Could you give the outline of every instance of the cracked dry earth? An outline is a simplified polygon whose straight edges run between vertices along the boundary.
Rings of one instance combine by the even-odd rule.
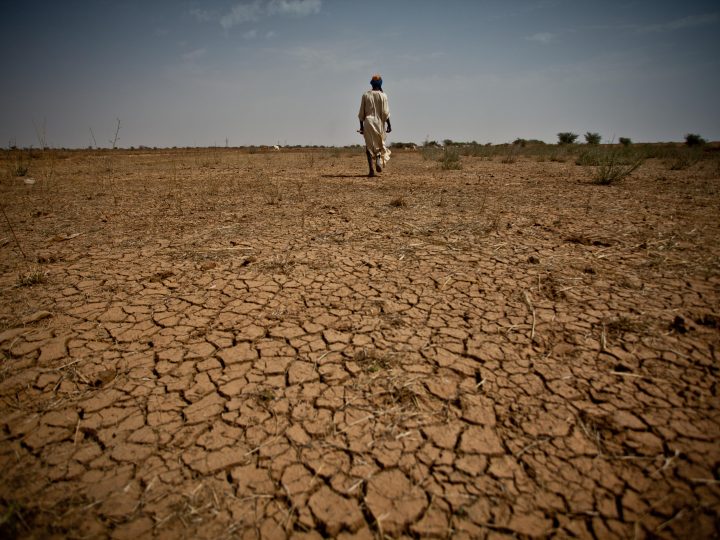
[[[233,150],[56,153],[30,162],[34,185],[6,177],[0,187],[7,214],[1,251],[0,499],[4,534],[34,538],[310,538],[448,537],[709,538],[717,535],[720,511],[720,418],[718,404],[720,183],[717,164],[670,172],[660,161],[649,161],[621,185],[599,186],[589,183],[592,171],[573,164],[522,159],[511,164],[464,157],[462,171],[444,171],[414,152],[397,152],[381,179],[365,179],[363,154],[333,151],[250,154]],[[29,271],[39,277],[34,284],[18,280]],[[24,263],[12,231],[32,264]]]

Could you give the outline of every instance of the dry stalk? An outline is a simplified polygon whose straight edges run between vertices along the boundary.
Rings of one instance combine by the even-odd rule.
[[[0,208],[7,222],[9,228],[17,246],[21,253],[23,257],[23,259],[27,261],[27,256],[22,248],[22,247],[16,234],[3,205]]]
[[[535,336],[536,318],[536,314],[535,309],[532,303],[528,292],[523,290],[523,299],[528,309],[532,315],[532,324],[530,340],[533,341]]]
[[[518,459],[527,451],[543,442],[545,442],[550,439],[546,438],[541,438],[523,447],[515,456],[515,458]]]

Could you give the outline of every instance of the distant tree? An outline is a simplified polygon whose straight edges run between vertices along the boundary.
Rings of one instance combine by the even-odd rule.
[[[557,134],[559,144],[573,144],[579,135],[569,132],[561,132]]]
[[[452,146],[454,144],[452,140],[450,139],[444,139],[443,141],[443,145],[446,146]]]
[[[692,147],[703,146],[706,144],[706,140],[702,138],[699,134],[689,133],[685,135],[685,142],[688,147]]]
[[[522,138],[517,138],[513,141],[513,145],[524,147],[527,145],[527,140]]]
[[[599,133],[593,132],[586,132],[584,136],[586,143],[590,145],[596,145],[600,144],[601,140],[601,136]]]
[[[632,144],[632,140],[630,138],[624,137],[620,137],[618,140],[620,144],[626,147],[631,145]]]

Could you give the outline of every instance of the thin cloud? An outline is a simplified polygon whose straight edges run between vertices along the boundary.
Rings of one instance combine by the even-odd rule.
[[[319,13],[321,8],[322,2],[321,0],[271,0],[267,8],[268,14],[277,14],[290,16],[301,17]]]
[[[243,38],[247,40],[252,40],[256,38],[257,36],[257,30],[253,29],[248,31],[243,34]]]
[[[557,34],[552,33],[548,32],[539,32],[525,37],[525,39],[529,41],[533,41],[543,43],[549,43],[557,38]]]
[[[369,69],[372,64],[368,60],[357,58],[339,53],[336,49],[320,48],[304,46],[298,46],[282,51],[286,54],[296,59],[304,68],[311,69],[321,69],[336,73],[354,72]]]
[[[694,15],[685,17],[662,23],[648,24],[627,23],[604,25],[594,25],[585,27],[585,29],[596,30],[624,31],[642,33],[660,33],[712,25],[720,21],[720,15],[717,13],[708,13],[710,14]]]
[[[445,53],[438,51],[427,53],[406,53],[399,56],[400,59],[406,62],[419,63],[424,63],[441,59],[445,56]]]
[[[190,14],[200,22],[206,22],[215,20],[218,16],[214,13],[206,10],[200,9],[190,9]]]
[[[709,13],[711,14],[693,15],[671,21],[664,23],[638,26],[636,31],[647,33],[672,31],[711,25],[717,23],[720,19],[719,13]]]
[[[190,61],[194,61],[199,59],[203,57],[207,54],[207,48],[200,48],[183,54],[182,56],[183,60]]]
[[[248,22],[254,22],[258,20],[263,13],[265,6],[258,0],[251,3],[238,4],[232,7],[229,13],[223,15],[220,19],[221,25],[226,31],[234,26]]]
[[[230,11],[219,17],[210,12],[195,9],[191,12],[199,21],[217,20],[224,29],[228,30],[236,26],[251,22],[256,22],[263,18],[278,16],[301,18],[319,13],[322,6],[322,0],[252,0],[254,1],[235,4]]]

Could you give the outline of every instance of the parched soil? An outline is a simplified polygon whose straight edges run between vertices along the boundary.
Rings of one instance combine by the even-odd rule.
[[[653,159],[618,185],[593,185],[593,168],[523,157],[514,163],[463,157],[461,170],[446,171],[417,152],[396,152],[381,178],[366,178],[363,154],[338,150],[251,152],[224,150],[48,153],[29,161],[28,177],[14,177],[15,155],[4,155],[7,173],[0,183],[3,210],[0,257],[0,536],[84,538],[314,538],[447,537],[712,538],[720,527],[720,416],[718,386],[720,343],[720,167],[706,160],[678,172]]]

